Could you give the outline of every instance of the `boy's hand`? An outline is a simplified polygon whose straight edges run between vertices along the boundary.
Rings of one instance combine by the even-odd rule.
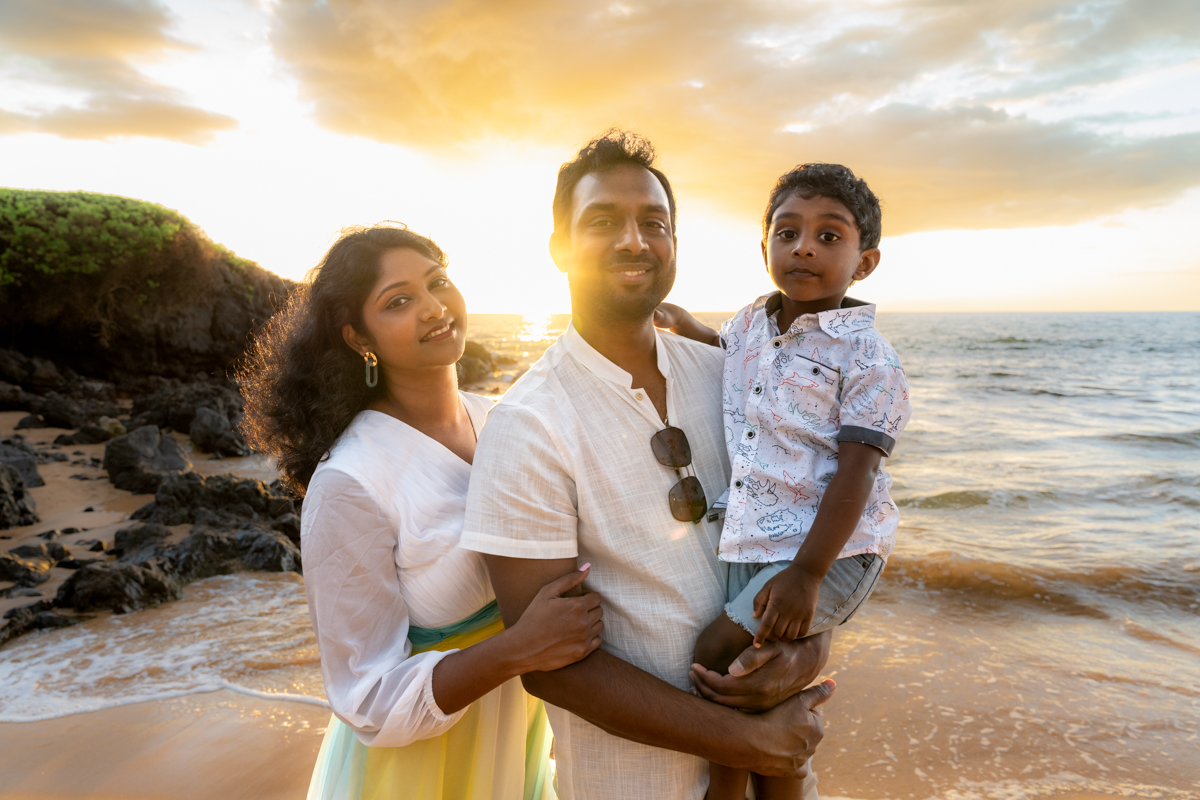
[[[794,563],[767,581],[754,600],[754,617],[761,621],[753,642],[755,647],[761,647],[765,641],[791,641],[805,636],[811,626],[816,609],[822,576],[817,576]]]
[[[669,303],[662,303],[655,310],[653,316],[653,323],[657,328],[670,330],[676,327],[686,316],[690,316],[687,311],[677,305]]]
[[[719,336],[717,332],[696,320],[688,311],[677,305],[668,303],[661,303],[655,310],[653,316],[653,323],[657,328],[669,330],[673,333],[702,343],[714,346],[719,346]]]

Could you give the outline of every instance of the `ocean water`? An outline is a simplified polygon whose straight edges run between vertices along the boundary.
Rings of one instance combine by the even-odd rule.
[[[1029,798],[1071,793],[1200,799],[1200,314],[882,314],[877,325],[899,352],[910,381],[915,415],[888,465],[902,517],[898,546],[870,603],[837,636],[828,671],[840,685],[826,712],[827,736],[821,752],[822,789],[831,795],[864,798]],[[234,575],[193,583],[178,604],[23,637],[0,650],[0,721],[31,720],[148,699],[224,689],[323,702],[319,664],[298,576]],[[478,390],[499,395],[566,327],[568,316],[529,320],[515,315],[472,315],[469,335],[503,358],[498,375]]]

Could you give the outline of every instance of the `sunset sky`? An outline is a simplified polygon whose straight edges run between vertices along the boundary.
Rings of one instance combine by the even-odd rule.
[[[1200,4],[1194,0],[988,0],[843,0],[827,2],[676,0],[589,2],[570,0],[0,0],[0,186],[122,194],[174,207],[235,252],[285,276],[300,279],[343,225],[395,218],[436,239],[450,255],[452,274],[474,312],[548,313],[568,310],[566,282],[549,259],[550,207],[557,167],[587,139],[613,124],[650,136],[679,197],[679,277],[672,299],[696,310],[732,310],[770,288],[759,255],[760,219],[769,188],[778,174],[803,161],[844,162],[867,180],[885,203],[880,270],[853,293],[890,310],[1200,310],[1200,247],[1193,238],[1200,219]]]

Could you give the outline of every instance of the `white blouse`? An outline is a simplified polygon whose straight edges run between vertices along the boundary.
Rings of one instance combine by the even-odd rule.
[[[326,694],[335,715],[354,730],[359,740],[367,746],[396,747],[442,734],[457,722],[466,709],[447,715],[437,706],[432,693],[432,669],[448,652],[431,651],[413,655],[408,626],[441,627],[464,619],[495,599],[481,554],[459,548],[471,467],[446,447],[387,414],[369,410],[359,413],[313,474],[303,506],[301,539],[303,565],[309,609],[320,652]],[[459,392],[477,434],[495,403],[485,397]]]

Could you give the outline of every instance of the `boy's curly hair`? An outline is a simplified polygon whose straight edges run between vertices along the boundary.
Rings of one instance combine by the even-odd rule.
[[[849,168],[838,164],[815,162],[799,165],[780,177],[771,191],[767,208],[763,218],[763,239],[766,240],[773,216],[789,195],[796,194],[807,199],[817,196],[827,197],[843,204],[853,215],[860,238],[860,252],[878,247],[881,237],[881,209],[879,200],[863,179],[857,178]]]

